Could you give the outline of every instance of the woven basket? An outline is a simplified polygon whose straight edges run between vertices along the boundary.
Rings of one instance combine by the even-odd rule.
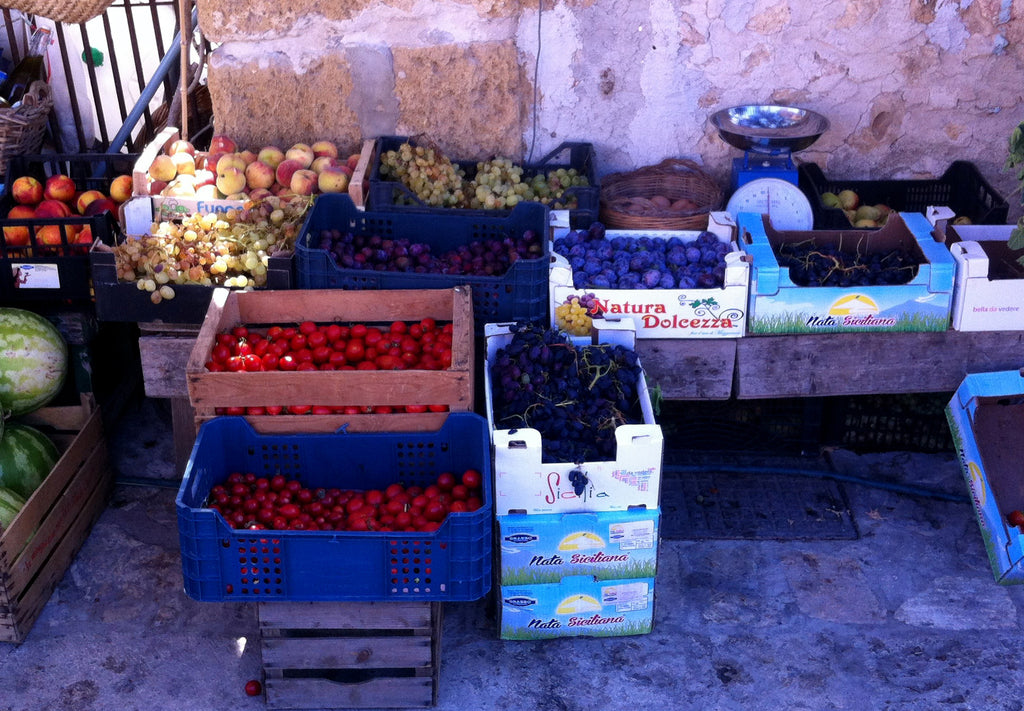
[[[14,156],[39,153],[53,102],[52,89],[45,81],[35,81],[24,96],[21,105],[16,108],[0,108],[0,176],[5,175],[8,161]]]
[[[686,159],[669,158],[656,165],[644,167],[632,172],[611,174],[601,180],[600,219],[608,228],[621,229],[703,230],[708,226],[708,213],[721,207],[724,193],[716,182],[695,163]],[[676,205],[676,209],[665,205],[661,197]],[[679,201],[691,201],[681,205]]]
[[[112,4],[112,0],[9,0],[8,8],[21,11],[28,14],[47,18],[59,23],[72,24],[83,23],[101,14]]]

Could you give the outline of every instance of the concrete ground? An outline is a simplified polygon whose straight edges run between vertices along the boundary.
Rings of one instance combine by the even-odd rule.
[[[500,642],[488,601],[445,605],[437,711],[484,709],[587,711],[634,709],[744,710],[749,709],[963,710],[1008,711],[1024,709],[1024,589],[995,584],[971,505],[850,484],[845,486],[860,535],[855,541],[663,540],[660,549],[654,632],[644,636],[523,642]],[[229,711],[266,708],[264,698],[245,696],[244,682],[261,676],[261,662],[254,604],[196,603],[182,593],[169,411],[164,402],[146,399],[130,404],[109,438],[119,481],[110,503],[23,644],[0,644],[0,711],[188,710]],[[840,450],[833,459],[841,472],[964,495],[966,490],[954,454],[891,453],[863,456]],[[163,480],[164,485],[130,483],[132,478]]]

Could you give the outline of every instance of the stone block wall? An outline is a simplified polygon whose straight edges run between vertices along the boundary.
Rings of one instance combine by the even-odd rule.
[[[809,3],[780,0],[317,0],[252,0],[246,3],[198,0],[201,32],[216,45],[207,70],[217,129],[245,143],[284,143],[329,138],[354,149],[365,136],[426,134],[457,160],[502,155],[521,161],[537,160],[564,140],[593,142],[601,175],[652,164],[670,156],[692,158],[727,186],[732,159],[742,154],[722,141],[707,119],[718,109],[746,103],[778,103],[811,109],[829,118],[830,128],[796,159],[818,162],[830,179],[900,179],[937,177],[956,159],[970,159],[1011,203],[1011,216],[1017,213],[1016,180],[1003,170],[1009,133],[1024,117],[1024,6],[1009,0],[827,0]]]

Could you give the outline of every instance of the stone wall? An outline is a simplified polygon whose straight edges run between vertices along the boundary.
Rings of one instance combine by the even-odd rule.
[[[201,32],[218,46],[210,58],[208,78],[217,128],[248,144],[330,138],[354,149],[363,137],[427,133],[453,158],[470,159],[499,154],[526,161],[537,160],[564,140],[594,143],[600,175],[650,165],[670,156],[696,159],[726,187],[732,158],[742,154],[722,141],[707,119],[718,109],[746,103],[778,103],[811,109],[827,117],[831,125],[818,141],[795,157],[819,163],[829,178],[862,179],[937,177],[956,159],[970,159],[1011,203],[1011,216],[1017,214],[1016,180],[1003,170],[1008,135],[1024,118],[1024,6],[1011,0],[825,0],[810,2],[775,0],[558,0],[251,0],[244,3],[198,0]]]

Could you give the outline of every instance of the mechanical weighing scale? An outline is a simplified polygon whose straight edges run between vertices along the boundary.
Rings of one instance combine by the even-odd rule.
[[[769,215],[772,226],[781,230],[810,230],[813,225],[813,215],[810,203],[798,186],[798,170],[792,159],[792,153],[809,147],[827,130],[829,123],[826,118],[812,111],[791,107],[771,105],[746,105],[720,110],[708,119],[727,143],[745,151],[744,156],[733,160],[730,198],[725,209],[734,217],[741,212],[752,212]]]

